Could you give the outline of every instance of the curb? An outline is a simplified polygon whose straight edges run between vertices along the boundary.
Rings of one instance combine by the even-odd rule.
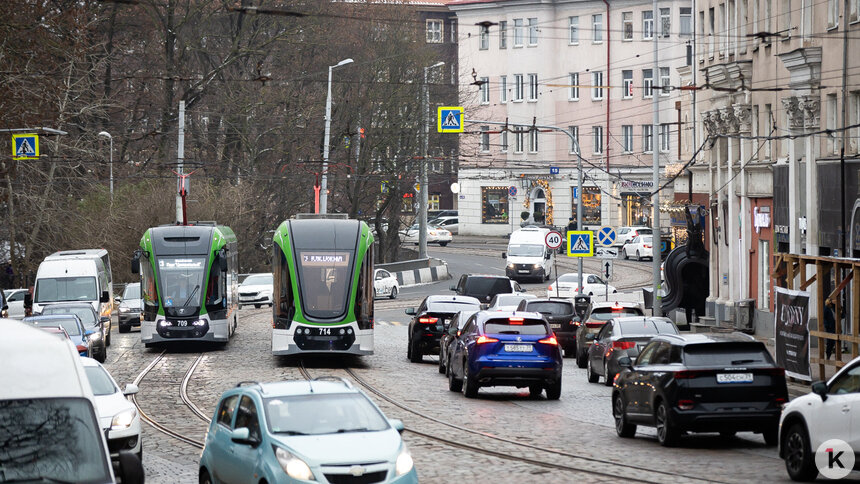
[[[400,287],[408,287],[433,282],[450,279],[452,277],[448,271],[447,262],[440,265],[392,273],[396,276]]]

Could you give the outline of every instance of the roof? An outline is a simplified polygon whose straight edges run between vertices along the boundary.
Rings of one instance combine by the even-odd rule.
[[[427,304],[438,303],[459,303],[477,305],[481,305],[480,301],[476,298],[468,296],[454,295],[430,295],[432,296],[427,296],[426,301]]]
[[[491,319],[501,319],[515,317],[543,320],[544,316],[540,313],[536,312],[520,311],[485,311],[477,312],[477,318],[476,322],[479,324]]]
[[[623,308],[641,308],[640,302],[624,301],[594,301],[592,304],[592,309],[612,307],[619,306]]]
[[[501,275],[479,274],[467,274],[465,275],[469,278],[476,278],[480,277],[485,278],[506,279],[510,279],[506,276]]]
[[[74,314],[52,314],[50,315],[37,315],[26,317],[22,320],[25,322],[38,322],[59,320],[76,319],[80,321],[79,317]]]
[[[329,377],[325,379],[284,381],[264,383],[254,383],[246,387],[258,390],[261,396],[267,398],[276,397],[297,396],[315,394],[361,393],[348,382],[348,381]],[[240,383],[238,386],[246,386]]]
[[[657,337],[665,340],[670,341],[674,344],[686,346],[686,345],[710,343],[736,343],[740,342],[749,343],[759,342],[749,335],[737,332],[731,333],[699,333],[676,335],[665,334]]]

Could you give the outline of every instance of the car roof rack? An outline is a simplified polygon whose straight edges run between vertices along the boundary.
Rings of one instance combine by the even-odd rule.
[[[260,384],[259,382],[255,381],[247,380],[249,381],[241,381],[237,383],[235,387],[238,388],[246,386],[250,386],[255,385],[259,386]]]
[[[352,383],[348,380],[344,379],[344,378],[331,375],[325,375],[327,376],[322,376],[314,378],[314,379],[310,381],[330,381],[343,383],[346,387],[352,389],[353,387]]]

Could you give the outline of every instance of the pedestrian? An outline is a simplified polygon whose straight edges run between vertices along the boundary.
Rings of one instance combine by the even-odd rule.
[[[832,300],[828,298],[825,301],[823,324],[824,331],[828,333],[835,333],[836,325],[834,313],[832,308],[833,304]],[[826,359],[830,359],[831,355],[834,353],[836,341],[833,339],[826,339]]]
[[[567,231],[574,231],[578,230],[578,229],[575,217],[569,217],[569,222],[567,226]]]

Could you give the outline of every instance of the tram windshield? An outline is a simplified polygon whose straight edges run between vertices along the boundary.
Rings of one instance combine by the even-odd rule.
[[[185,307],[190,308],[199,308],[201,303],[206,257],[202,256],[194,257],[185,256],[181,257],[159,257],[157,266],[159,275],[160,291],[163,305],[168,310]]]
[[[353,274],[352,267],[352,251],[301,250],[299,254],[298,262],[303,303],[303,308],[306,315],[315,318],[326,319],[338,317],[345,313],[348,300],[347,294],[350,286],[350,279]]]

